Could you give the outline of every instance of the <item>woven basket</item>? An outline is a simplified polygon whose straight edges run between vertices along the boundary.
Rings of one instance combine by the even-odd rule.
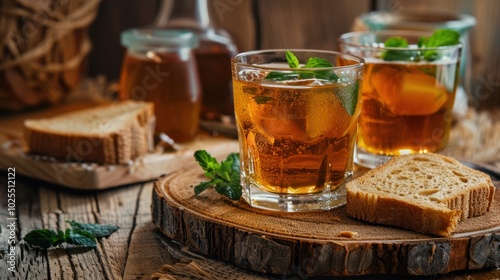
[[[54,104],[60,101],[79,84],[84,72],[83,61],[91,48],[91,44],[87,32],[88,27],[96,16],[100,0],[48,0],[44,1],[22,0],[2,0],[0,4],[0,111],[18,111],[28,108]]]

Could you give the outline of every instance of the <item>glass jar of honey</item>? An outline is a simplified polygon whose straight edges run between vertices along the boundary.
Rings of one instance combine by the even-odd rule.
[[[123,31],[121,37],[121,44],[127,48],[123,62],[120,80],[120,98],[154,102],[156,119],[155,134],[165,133],[176,142],[185,142],[193,140],[197,136],[202,97],[199,77],[197,71],[197,62],[193,51],[198,45],[198,40],[196,35],[190,31],[181,30],[134,29]]]

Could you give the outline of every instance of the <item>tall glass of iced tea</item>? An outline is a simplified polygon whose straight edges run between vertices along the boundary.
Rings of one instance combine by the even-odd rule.
[[[361,98],[362,108],[359,121],[357,145],[355,152],[355,162],[366,167],[374,167],[397,155],[416,153],[439,152],[447,145],[452,119],[452,110],[458,81],[461,47],[459,43],[452,45],[436,47],[424,47],[421,43],[434,34],[409,31],[376,31],[374,32],[353,32],[342,35],[339,40],[340,48],[343,52],[363,57],[366,62]],[[407,43],[406,47],[398,46],[403,39]]]
[[[244,199],[253,207],[290,212],[308,211],[334,208],[345,204],[345,183],[352,177],[353,167],[353,152],[360,109],[359,97],[362,81],[364,61],[360,57],[329,51],[303,50],[265,50],[242,53],[232,58],[232,69],[235,112],[240,149],[241,175]],[[290,52],[294,58],[290,63]]]

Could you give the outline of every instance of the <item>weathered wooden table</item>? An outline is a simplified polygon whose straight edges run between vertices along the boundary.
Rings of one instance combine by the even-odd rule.
[[[1,237],[0,242],[0,279],[149,279],[164,266],[163,279],[306,279],[306,275],[259,275],[247,272],[227,264],[200,256],[188,251],[178,244],[167,239],[157,231],[156,226],[152,223],[151,208],[153,185],[152,181],[131,184],[109,189],[89,191],[76,190],[29,178],[16,173],[13,180],[11,170],[4,169],[0,174],[0,181],[3,186],[0,190]],[[82,222],[110,224],[119,226],[118,231],[106,238],[99,239],[97,249],[86,249],[70,247],[51,249],[44,251],[29,248],[21,239],[28,232],[34,229],[47,228],[56,230],[68,228],[67,219]],[[448,275],[422,278],[413,277],[408,279],[500,279],[500,270],[489,270],[457,272]],[[0,122],[0,132],[9,137],[19,137],[20,128],[18,123],[13,123],[9,117],[1,117]],[[364,276],[356,279],[388,279],[383,276]],[[8,200],[8,195],[14,192],[10,189],[15,189],[15,202]],[[188,159],[179,160],[178,167],[183,166]],[[11,179],[16,183],[7,183]]]

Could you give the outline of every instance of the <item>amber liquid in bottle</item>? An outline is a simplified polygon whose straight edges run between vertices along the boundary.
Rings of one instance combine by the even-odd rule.
[[[202,105],[202,116],[206,119],[215,119],[221,115],[234,116],[234,107],[232,95],[232,84],[230,60],[233,53],[225,46],[216,42],[202,41],[200,47],[195,52],[198,65],[198,70],[203,94]]]
[[[197,134],[199,122],[199,116],[201,101],[201,93],[198,79],[193,79],[196,75],[196,64],[192,59],[194,56],[187,60],[181,60],[177,54],[167,53],[155,53],[155,59],[127,54],[124,60],[124,64],[121,75],[120,90],[120,97],[123,99],[132,99],[153,102],[155,106],[156,123],[155,130],[155,134],[164,133],[177,142],[184,142],[193,140]]]
[[[209,12],[209,1],[205,0],[178,0],[170,1],[164,0],[161,5],[156,19],[153,24],[156,28],[171,29],[186,29],[194,32],[199,38],[199,46],[194,50],[196,57],[198,70],[202,91],[202,101],[201,118],[207,120],[214,120],[219,121],[224,116],[234,117],[234,111],[232,85],[231,66],[230,59],[237,54],[237,49],[230,35],[224,30],[215,27],[212,23]]]

